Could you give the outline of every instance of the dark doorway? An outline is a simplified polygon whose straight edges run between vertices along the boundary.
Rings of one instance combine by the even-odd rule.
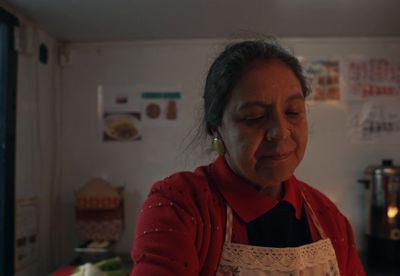
[[[14,208],[15,200],[15,155],[16,121],[16,93],[17,55],[14,45],[14,27],[19,24],[16,18],[1,8],[0,9],[0,275],[14,275],[14,220],[15,212]]]

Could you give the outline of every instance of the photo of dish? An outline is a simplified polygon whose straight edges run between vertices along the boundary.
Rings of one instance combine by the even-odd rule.
[[[155,119],[159,117],[161,113],[161,108],[159,104],[155,103],[149,103],[146,108],[146,115],[151,119]]]
[[[140,122],[138,118],[132,113],[122,113],[118,114],[104,114],[104,132],[106,140],[110,140],[127,141],[138,140],[140,137]]]

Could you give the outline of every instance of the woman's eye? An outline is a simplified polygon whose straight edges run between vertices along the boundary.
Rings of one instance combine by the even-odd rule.
[[[244,120],[249,121],[256,121],[261,119],[265,116],[259,115],[255,115],[257,116],[246,116],[245,115]]]
[[[295,117],[301,114],[299,113],[301,112],[293,111],[287,111],[286,114],[287,115],[291,117]]]

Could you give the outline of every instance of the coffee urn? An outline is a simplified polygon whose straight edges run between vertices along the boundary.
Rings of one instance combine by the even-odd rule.
[[[365,170],[366,179],[359,180],[365,184],[366,192],[366,223],[367,251],[368,261],[373,263],[388,264],[395,264],[400,265],[400,216],[399,212],[400,206],[400,167],[394,165],[392,160],[382,160],[381,166],[370,166]]]

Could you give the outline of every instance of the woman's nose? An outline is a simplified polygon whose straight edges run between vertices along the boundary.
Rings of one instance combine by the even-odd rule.
[[[285,123],[278,120],[277,120],[269,126],[266,131],[265,135],[265,139],[268,141],[273,141],[284,140],[290,137],[291,133],[290,129],[288,127]]]

